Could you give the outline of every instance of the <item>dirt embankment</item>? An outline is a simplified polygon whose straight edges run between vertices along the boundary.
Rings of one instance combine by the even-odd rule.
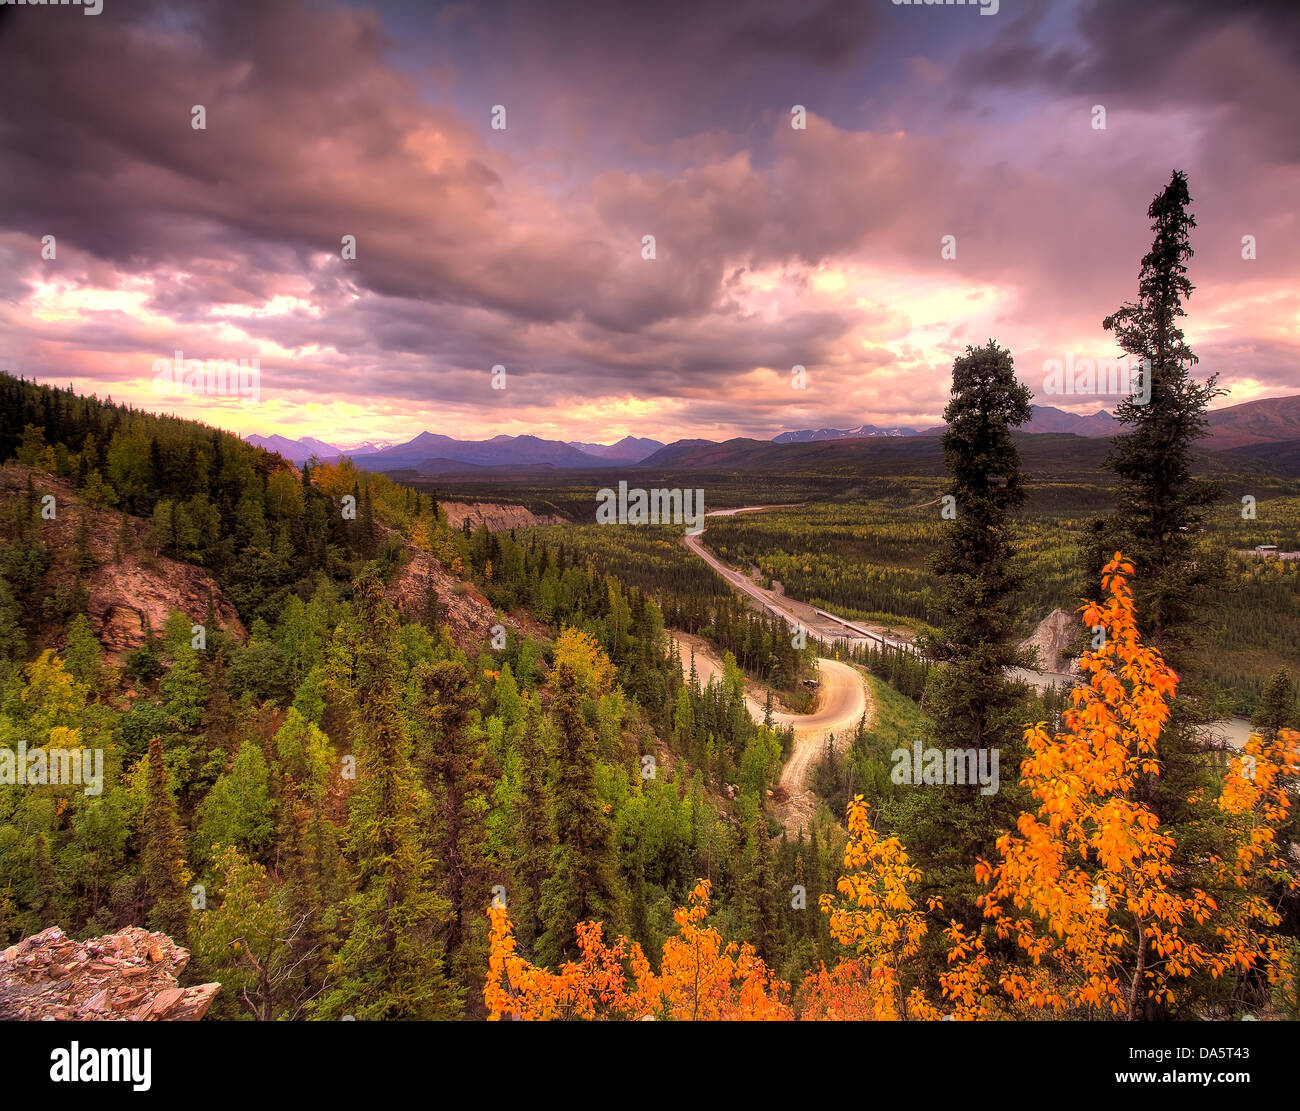
[[[449,524],[455,528],[461,528],[467,518],[472,529],[484,523],[491,532],[504,531],[514,528],[521,528],[565,523],[565,519],[557,514],[536,514],[521,505],[486,503],[467,503],[455,501],[441,501],[440,505],[447,513]]]
[[[30,475],[39,506],[44,495],[53,495],[53,517],[40,521],[41,536],[51,561],[46,578],[51,587],[80,578],[88,594],[87,611],[93,631],[112,660],[145,642],[146,623],[157,635],[171,612],[178,609],[196,623],[206,622],[210,604],[218,628],[242,641],[247,635],[236,611],[214,579],[200,567],[151,554],[146,546],[147,522],[110,509],[96,509],[83,502],[70,482],[20,464],[0,468],[0,505],[7,511],[14,500],[26,497],[27,480]],[[78,543],[83,542],[96,566],[84,571],[79,568]]]

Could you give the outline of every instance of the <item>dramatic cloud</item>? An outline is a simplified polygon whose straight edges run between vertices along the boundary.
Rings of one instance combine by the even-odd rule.
[[[1296,390],[1300,149],[1291,115],[1300,98],[1298,19],[1254,6],[1102,3],[1062,9],[1003,1],[993,18],[967,7],[901,7],[889,3],[600,5],[540,3],[345,6],[298,2],[165,4],[111,0],[94,19],[75,8],[0,8],[0,295],[0,367],[248,431],[350,441],[430,430],[465,436],[525,432],[592,441],[623,436],[768,435],[802,425],[935,422],[944,406],[952,357],[992,336],[1014,352],[1022,379],[1038,389],[1046,358],[1114,353],[1100,319],[1135,294],[1138,263],[1150,237],[1144,208],[1175,166],[1188,171],[1197,219],[1188,338],[1239,399]],[[160,397],[151,390],[152,364],[181,350],[190,358],[259,358],[261,399]],[[494,365],[507,368],[507,389],[490,388]],[[794,365],[807,368],[807,389],[792,389]],[[1241,258],[1245,235],[1255,236],[1258,258]],[[956,258],[941,258],[942,237],[955,237]],[[807,129],[791,128],[793,106],[803,106]],[[1093,128],[1095,104],[1107,108],[1107,128]],[[355,236],[356,258],[342,258],[343,237]],[[505,107],[506,129],[491,127],[495,105]]]

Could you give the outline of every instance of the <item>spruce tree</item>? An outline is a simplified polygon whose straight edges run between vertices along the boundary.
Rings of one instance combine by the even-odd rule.
[[[1087,572],[1089,582],[1100,582],[1100,567],[1118,550],[1133,561],[1135,569],[1133,587],[1139,631],[1179,672],[1185,668],[1180,656],[1197,639],[1204,625],[1198,615],[1205,588],[1219,575],[1215,562],[1199,551],[1196,532],[1218,490],[1217,483],[1192,476],[1193,446],[1207,431],[1207,404],[1221,393],[1215,375],[1200,383],[1189,376],[1196,359],[1178,324],[1193,286],[1187,277],[1187,261],[1193,255],[1189,233],[1194,226],[1186,175],[1176,170],[1148,208],[1154,239],[1140,266],[1138,301],[1127,303],[1102,321],[1126,354],[1145,362],[1143,388],[1116,407],[1116,416],[1126,430],[1116,438],[1106,466],[1118,477],[1115,512],[1095,522]],[[1161,776],[1147,776],[1140,787],[1163,822],[1181,826],[1194,820],[1189,797],[1202,795],[1214,776],[1201,734],[1203,725],[1221,715],[1195,687],[1183,682],[1172,707],[1171,719],[1160,739]]]
[[[465,990],[471,1014],[481,1007],[482,972],[487,962],[487,911],[494,870],[487,856],[487,819],[499,770],[486,750],[486,735],[480,725],[476,691],[464,665],[457,660],[418,664],[412,678],[416,690],[417,758],[433,803],[432,828],[440,893],[450,905],[445,942],[452,970]]]
[[[428,799],[411,766],[411,745],[401,713],[397,674],[401,652],[396,635],[397,618],[372,567],[354,585],[356,618],[339,631],[343,650],[334,657],[333,687],[350,703],[357,780],[349,803],[348,846],[355,865],[358,891],[347,903],[351,929],[330,970],[337,981],[319,1008],[330,1015],[352,1014],[358,1019],[435,1019],[459,1016],[462,1001],[445,974],[443,938],[449,917],[448,904],[431,888],[432,861],[421,840],[420,818],[429,812]]]
[[[993,341],[956,359],[942,445],[954,512],[930,564],[943,580],[936,634],[920,638],[921,652],[939,664],[931,670],[924,697],[938,748],[998,753],[1001,780],[998,795],[983,795],[979,784],[921,785],[919,767],[898,808],[905,840],[930,883],[945,895],[948,909],[972,925],[979,920],[972,870],[976,858],[991,852],[998,829],[1010,827],[1018,810],[1012,769],[1018,767],[1023,727],[1020,694],[1008,678],[1008,670],[1030,662],[1017,645],[1018,595],[1024,580],[1013,559],[1014,531],[1011,516],[1028,496],[1012,429],[1030,420],[1031,392],[1015,378],[1011,354]],[[902,685],[903,654],[893,653],[893,683]]]
[[[1127,303],[1102,321],[1126,354],[1146,365],[1141,389],[1122,400],[1114,414],[1126,431],[1117,437],[1106,465],[1118,478],[1115,513],[1097,524],[1088,581],[1099,581],[1101,565],[1118,549],[1133,561],[1136,573],[1133,584],[1139,628],[1145,640],[1169,656],[1169,648],[1187,643],[1192,634],[1200,592],[1216,573],[1211,560],[1196,557],[1196,531],[1218,491],[1217,483],[1192,477],[1193,445],[1207,432],[1207,404],[1222,393],[1213,374],[1204,383],[1191,379],[1189,370],[1198,361],[1177,322],[1185,315],[1183,304],[1194,288],[1187,276],[1186,262],[1193,254],[1188,233],[1195,225],[1185,173],[1177,171],[1147,209],[1155,239],[1140,265],[1138,301]]]
[[[1261,733],[1266,739],[1275,740],[1279,731],[1284,728],[1296,728],[1300,714],[1296,701],[1296,690],[1287,668],[1280,668],[1272,675],[1263,695],[1261,707],[1251,719],[1251,724],[1254,730]]]
[[[517,824],[516,874],[522,889],[523,908],[513,916],[518,925],[520,944],[530,944],[540,933],[540,908],[542,887],[555,844],[553,809],[548,783],[549,760],[542,720],[536,698],[529,698],[521,745],[522,785]]]
[[[180,831],[177,822],[174,800],[171,792],[161,737],[155,736],[149,742],[148,759],[147,797],[142,818],[143,846],[141,855],[143,876],[150,905],[147,921],[149,928],[166,933],[182,944],[187,934],[188,904],[185,890],[186,876]]]
[[[555,736],[558,767],[553,788],[558,843],[550,856],[550,873],[542,886],[540,914],[543,930],[537,947],[540,960],[555,965],[576,951],[576,926],[580,921],[597,920],[605,922],[607,937],[623,929],[622,886],[614,844],[612,823],[597,788],[597,739],[583,712],[577,673],[566,660],[555,665],[550,676],[552,722]]]
[[[954,362],[951,398],[944,415],[947,426],[942,443],[955,515],[930,563],[943,580],[937,633],[921,639],[922,653],[945,666],[930,674],[934,693],[926,696],[938,739],[951,747],[981,749],[1007,743],[1017,730],[1009,714],[1018,697],[1006,679],[1006,670],[1026,662],[1016,645],[1017,597],[1023,578],[1013,565],[1011,513],[1025,502],[1026,494],[1019,453],[1010,430],[1029,420],[1031,392],[1015,379],[1011,354],[991,340],[984,348],[971,348]]]
[[[1202,382],[1190,377],[1197,359],[1178,324],[1194,286],[1187,277],[1191,229],[1196,227],[1185,173],[1174,171],[1169,182],[1147,207],[1154,239],[1140,266],[1138,298],[1102,320],[1126,354],[1143,362],[1142,388],[1115,407],[1122,426],[1106,465],[1117,477],[1114,512],[1094,523],[1087,570],[1089,581],[1099,582],[1101,566],[1119,550],[1132,561],[1137,624],[1144,641],[1159,650],[1178,672],[1185,671],[1184,655],[1204,632],[1204,597],[1222,571],[1196,538],[1209,506],[1219,493],[1218,483],[1193,476],[1195,443],[1208,431],[1208,404],[1223,393],[1214,374]],[[1158,740],[1160,775],[1144,775],[1135,789],[1175,840],[1174,888],[1185,895],[1200,887],[1215,897],[1231,898],[1197,846],[1203,829],[1219,819],[1213,801],[1216,757],[1205,745],[1204,726],[1222,715],[1201,685],[1183,680],[1172,703],[1170,717]],[[1213,938],[1208,927],[1191,926],[1188,934],[1207,943]],[[1163,1008],[1149,999],[1145,1017],[1158,1018]]]

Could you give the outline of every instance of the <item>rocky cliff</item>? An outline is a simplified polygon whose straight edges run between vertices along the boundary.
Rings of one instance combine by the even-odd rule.
[[[484,523],[490,531],[504,531],[514,528],[521,528],[565,523],[565,519],[557,514],[536,514],[521,505],[486,503],[467,503],[455,501],[440,501],[440,506],[446,511],[449,525],[459,529],[467,518],[472,529]]]
[[[38,499],[48,494],[54,497],[54,518],[41,521],[42,537],[52,562],[48,574],[53,582],[79,573],[74,565],[80,536],[97,566],[82,575],[88,594],[87,611],[94,633],[111,657],[117,657],[144,642],[146,620],[157,634],[172,610],[180,610],[197,623],[205,622],[210,599],[217,626],[242,641],[247,635],[236,611],[214,579],[200,567],[149,553],[145,544],[147,522],[110,509],[95,509],[83,501],[69,482],[23,465],[13,464],[0,469],[0,507],[25,496],[29,475]]]
[[[1037,647],[1039,654],[1040,668],[1045,671],[1063,673],[1068,669],[1071,674],[1077,666],[1074,660],[1063,655],[1075,641],[1081,630],[1078,616],[1056,608],[1043,619],[1030,637],[1020,644],[1021,648]]]
[[[189,951],[176,945],[169,936],[134,927],[83,942],[72,941],[56,925],[0,951],[0,1020],[198,1020],[206,1013],[221,985],[213,983],[181,988],[176,980],[189,962]]]

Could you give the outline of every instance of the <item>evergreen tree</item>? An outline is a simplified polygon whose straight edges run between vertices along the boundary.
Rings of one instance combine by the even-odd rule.
[[[582,711],[578,673],[568,660],[556,663],[547,682],[551,689],[551,711],[558,765],[554,788],[557,845],[551,855],[550,874],[542,886],[540,914],[543,931],[537,947],[540,960],[555,965],[576,951],[576,926],[580,921],[603,920],[610,935],[622,928],[622,885],[614,849],[612,825],[597,788],[597,740]]]
[[[932,673],[930,683],[938,689],[926,696],[939,740],[953,747],[982,749],[1007,742],[1016,729],[1008,714],[1018,699],[1005,678],[1006,669],[1025,662],[1015,644],[1016,594],[1023,580],[1013,566],[1010,513],[1023,504],[1026,496],[1018,451],[1010,430],[1030,419],[1030,391],[1015,379],[1011,355],[991,340],[984,348],[972,349],[954,362],[952,396],[944,415],[947,424],[942,443],[956,513],[931,564],[943,580],[938,630],[921,641],[922,653],[947,666]]]
[[[1218,490],[1216,482],[1192,477],[1193,447],[1207,429],[1207,404],[1222,393],[1215,376],[1198,383],[1188,373],[1197,361],[1178,323],[1193,287],[1187,276],[1186,262],[1193,254],[1188,233],[1197,225],[1188,210],[1190,199],[1185,173],[1174,171],[1168,184],[1147,208],[1155,238],[1140,267],[1138,302],[1125,304],[1103,321],[1125,353],[1148,364],[1142,390],[1116,407],[1116,416],[1127,431],[1117,437],[1106,466],[1118,476],[1115,513],[1096,522],[1087,573],[1090,582],[1100,582],[1100,567],[1120,550],[1135,566],[1133,585],[1140,634],[1179,669],[1179,654],[1198,638],[1204,620],[1197,616],[1206,587],[1221,573],[1216,563],[1199,552],[1195,534]],[[1220,713],[1193,688],[1183,688],[1173,704],[1171,721],[1160,737],[1161,775],[1145,777],[1142,788],[1161,821],[1181,825],[1194,821],[1189,797],[1202,795],[1214,775],[1198,731]]]
[[[79,614],[69,623],[64,654],[68,671],[92,690],[97,690],[101,679],[103,649],[91,630],[90,622],[84,614]]]
[[[1024,580],[1013,560],[1014,531],[1011,516],[1026,500],[1025,482],[1012,429],[1030,420],[1030,391],[1015,378],[1011,354],[991,340],[954,361],[951,401],[944,414],[947,425],[942,442],[955,513],[930,564],[943,580],[936,633],[920,638],[920,651],[938,664],[929,673],[924,696],[938,749],[997,751],[1000,767],[1018,767],[1023,725],[1019,691],[1007,679],[1007,670],[1030,662],[1017,646],[1018,593]],[[1004,780],[997,796],[982,795],[979,785],[919,785],[920,768],[894,814],[926,875],[944,895],[950,911],[972,923],[979,920],[972,871],[976,858],[991,851],[998,830],[1012,823],[1019,807],[1013,784]],[[900,652],[890,653],[891,683],[902,686],[907,662]]]
[[[188,907],[185,888],[187,879],[180,833],[161,738],[155,735],[149,742],[148,759],[147,797],[142,819],[143,845],[141,854],[142,870],[150,905],[147,922],[150,928],[164,932],[180,943],[186,938]]]
[[[1136,610],[1144,639],[1163,652],[1190,639],[1200,592],[1216,573],[1212,560],[1197,559],[1195,533],[1218,492],[1217,483],[1191,477],[1194,444],[1207,432],[1207,403],[1223,393],[1214,374],[1205,383],[1190,379],[1189,368],[1198,362],[1177,322],[1185,315],[1183,304],[1194,288],[1187,277],[1186,261],[1193,255],[1188,232],[1197,225],[1188,211],[1190,197],[1185,173],[1175,170],[1168,185],[1156,196],[1147,210],[1155,240],[1141,262],[1138,299],[1105,318],[1102,326],[1114,334],[1121,349],[1132,358],[1146,361],[1142,389],[1118,404],[1114,414],[1126,430],[1116,438],[1106,466],[1118,476],[1115,513],[1097,524],[1088,581],[1099,582],[1100,568],[1118,549],[1134,561]]]
[[[555,842],[552,802],[548,786],[548,755],[542,721],[537,700],[529,699],[520,748],[522,779],[517,825],[516,874],[520,882],[523,906],[517,915],[521,943],[529,945],[540,932],[540,910],[542,887]]]
[[[1296,690],[1287,668],[1280,668],[1272,676],[1264,692],[1260,709],[1251,719],[1251,726],[1269,740],[1275,740],[1280,730],[1284,728],[1296,728],[1299,715],[1296,700]]]
[[[409,738],[401,715],[396,673],[400,652],[396,637],[397,617],[372,568],[354,583],[357,616],[338,631],[345,651],[335,656],[334,688],[350,703],[357,778],[349,806],[348,845],[356,867],[358,891],[347,903],[351,929],[331,968],[336,983],[319,1008],[330,1015],[351,1013],[358,1019],[430,1019],[456,1017],[462,1008],[459,995],[444,973],[444,936],[449,915],[447,903],[430,886],[432,862],[421,841],[420,818],[429,812],[428,799],[411,767]]]
[[[441,893],[450,907],[445,942],[451,965],[465,990],[471,1016],[481,1011],[482,979],[487,953],[487,913],[493,868],[487,857],[487,820],[498,770],[486,751],[485,734],[479,723],[476,692],[465,666],[459,661],[446,660],[419,664],[413,673],[418,729],[416,752],[433,804],[432,827]]]

